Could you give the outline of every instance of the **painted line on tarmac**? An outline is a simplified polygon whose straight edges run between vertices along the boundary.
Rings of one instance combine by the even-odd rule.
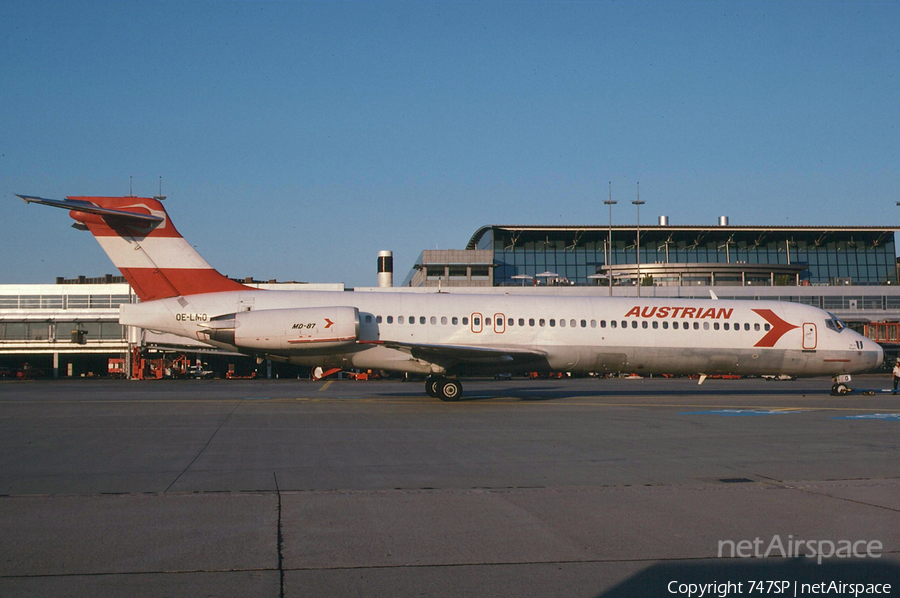
[[[328,380],[319,390],[320,392],[324,391],[330,387],[333,383],[335,381],[331,380]]]
[[[875,413],[873,414],[867,414],[843,416],[836,416],[831,419],[844,420],[869,420],[892,421],[900,421],[900,413]]]
[[[779,415],[800,413],[804,410],[778,409],[721,409],[717,410],[688,412],[682,412],[678,415],[716,415],[725,417],[740,416],[758,416]]]

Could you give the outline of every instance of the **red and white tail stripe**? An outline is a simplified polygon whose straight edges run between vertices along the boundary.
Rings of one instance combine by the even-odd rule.
[[[160,201],[150,198],[128,197],[67,197],[67,202],[72,202],[71,217],[87,227],[142,301],[213,292],[248,289],[244,285],[229,279],[215,270],[176,230]],[[128,217],[129,214],[154,216],[162,220],[157,222]],[[92,211],[90,205],[117,213],[111,214],[100,210]]]

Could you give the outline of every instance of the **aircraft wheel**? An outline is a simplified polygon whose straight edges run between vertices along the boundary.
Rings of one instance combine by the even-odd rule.
[[[458,380],[445,380],[440,384],[438,397],[443,401],[447,401],[449,402],[456,401],[460,398],[462,391],[462,387]]]
[[[437,376],[429,375],[426,379],[425,385],[426,393],[429,396],[436,399],[439,395],[439,390],[441,378]]]
[[[840,385],[837,385],[836,391],[838,395],[845,395],[849,392],[849,388],[843,384],[838,384]]]

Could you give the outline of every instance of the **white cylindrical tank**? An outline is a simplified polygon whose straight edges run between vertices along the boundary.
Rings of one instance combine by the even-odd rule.
[[[378,287],[393,287],[393,264],[392,251],[385,250],[383,251],[379,251],[377,261],[378,283]]]
[[[668,216],[662,215],[660,216],[659,217],[658,222],[659,226],[668,226],[669,223]]]
[[[720,216],[719,219],[719,226],[721,226],[725,227],[729,225],[729,220],[728,216]]]

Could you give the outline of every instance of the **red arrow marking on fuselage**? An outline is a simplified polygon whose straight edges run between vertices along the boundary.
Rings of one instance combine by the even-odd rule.
[[[773,347],[780,338],[788,332],[799,327],[783,320],[775,314],[772,310],[766,309],[754,309],[752,310],[762,317],[772,325],[771,330],[753,346],[758,347]]]
[[[327,325],[325,327],[326,329],[331,327],[334,323],[334,322],[327,318],[325,318],[325,320],[327,323]]]

